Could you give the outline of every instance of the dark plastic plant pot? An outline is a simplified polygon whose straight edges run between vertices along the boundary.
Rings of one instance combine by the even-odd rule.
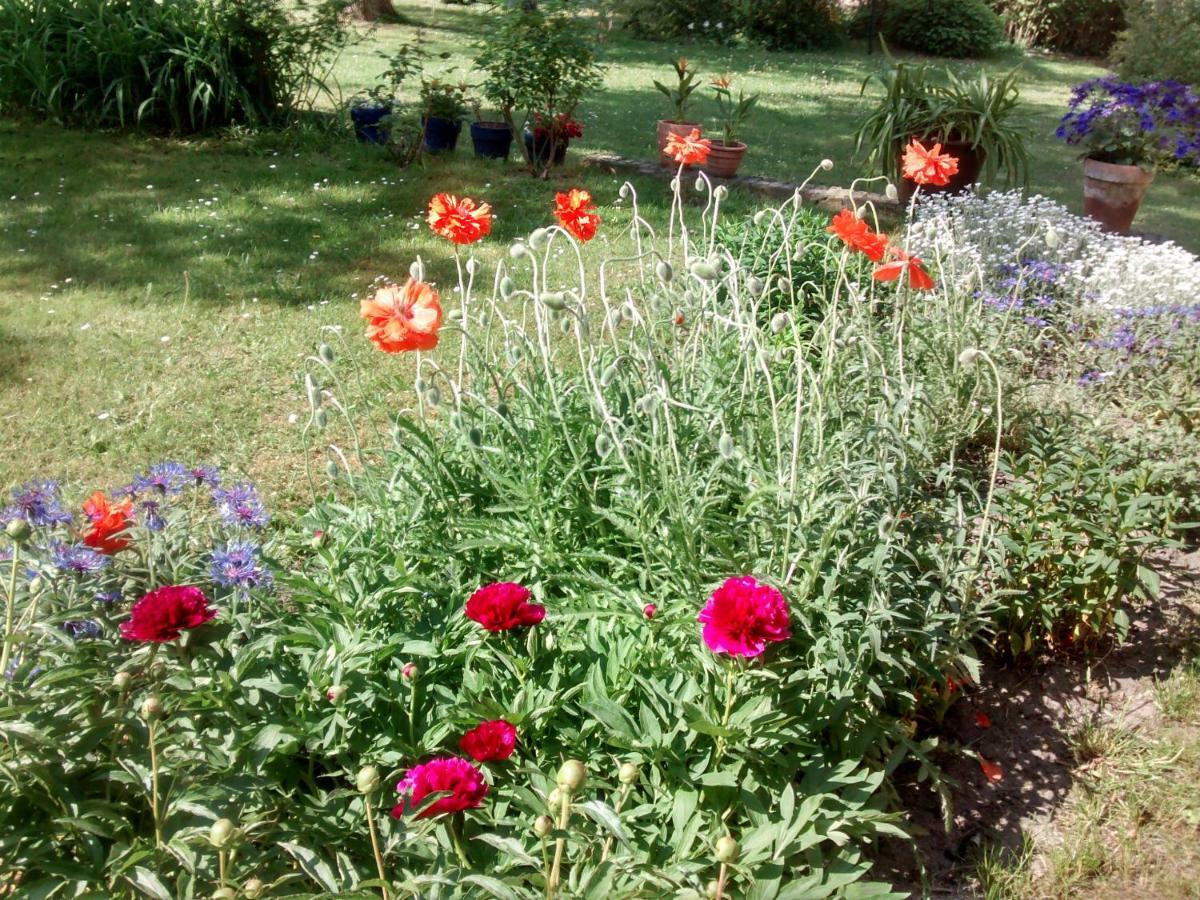
[[[560,166],[565,162],[566,154],[570,140],[564,137],[553,142],[549,137],[537,137],[527,129],[524,133],[524,142],[532,158],[539,167]]]
[[[508,159],[513,141],[513,129],[505,122],[475,122],[471,124],[470,129],[475,155],[479,157],[494,159]]]
[[[440,153],[453,152],[456,148],[462,125],[461,121],[430,116],[423,121],[425,133],[423,145],[425,150],[432,153]]]
[[[356,137],[360,142],[376,144],[384,144],[388,142],[389,131],[386,126],[380,124],[381,120],[391,114],[391,106],[386,104],[381,106],[369,106],[351,107],[350,113]]]
[[[943,186],[926,185],[921,187],[921,195],[938,194],[954,194],[969,190],[979,181],[987,156],[985,147],[974,147],[970,142],[953,140],[942,142],[933,137],[921,141],[922,145],[930,149],[937,143],[942,143],[942,152],[955,157],[958,161],[958,172],[949,178],[948,183]],[[916,184],[908,179],[902,178],[896,187],[901,205],[908,206],[916,189]],[[905,149],[900,147],[897,158],[902,159]]]

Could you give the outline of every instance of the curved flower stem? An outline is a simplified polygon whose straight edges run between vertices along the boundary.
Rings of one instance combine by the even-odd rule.
[[[453,846],[461,864],[465,868],[471,868],[471,863],[470,858],[467,854],[460,835],[458,826],[459,818],[459,814],[453,814],[447,821],[447,829]]]
[[[565,850],[565,837],[556,838],[554,858],[550,876],[547,882],[546,897],[550,900],[557,896],[558,888],[561,876],[561,868]],[[571,794],[564,794],[559,814],[558,827],[560,831],[565,831],[569,823],[571,812]]]
[[[0,677],[7,672],[11,653],[14,612],[16,605],[16,592],[17,574],[21,545],[14,542],[13,555],[10,561],[11,568],[6,600],[5,627],[3,649],[0,653]]]
[[[151,719],[148,723],[148,741],[151,764],[151,809],[155,835],[155,847],[162,847],[162,831],[159,804],[159,772],[156,742],[156,736],[157,726],[155,720]]]
[[[227,877],[226,871],[227,867],[227,853],[224,849],[218,851],[218,886],[223,887],[226,885]]]
[[[373,794],[366,794],[364,798],[364,808],[374,857],[379,878],[381,882],[381,894],[384,900],[390,900],[390,892],[387,886],[387,877],[379,842],[378,834],[372,802]]]
[[[716,894],[716,900],[723,900],[728,874],[728,863],[722,863],[719,871]]]
[[[736,663],[730,662],[727,669],[726,686],[726,698],[724,711],[721,723],[722,732],[727,729],[731,716],[735,693],[734,688],[737,671]],[[722,734],[717,737],[716,752],[713,763],[714,769],[723,756],[726,745],[726,737]]]
[[[614,812],[619,814],[631,790],[631,785],[627,784],[623,784],[614,807]],[[602,849],[600,860],[602,863],[606,860],[610,852],[614,838],[611,833],[606,839]]]

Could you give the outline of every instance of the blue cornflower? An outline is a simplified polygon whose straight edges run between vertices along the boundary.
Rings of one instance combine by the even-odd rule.
[[[6,524],[16,519],[24,520],[31,526],[46,526],[70,522],[72,517],[62,507],[59,485],[51,480],[30,481],[12,490],[12,503],[0,513],[0,524]]]
[[[139,508],[140,512],[139,518],[144,526],[152,532],[162,531],[167,526],[167,521],[160,511],[160,502],[153,500],[145,500],[140,503]]]
[[[97,592],[94,596],[94,600],[99,603],[109,605],[122,601],[123,595],[120,590],[104,590]]]
[[[51,556],[54,564],[58,569],[79,574],[93,574],[105,568],[110,562],[109,557],[82,544],[75,544],[69,545],[58,541],[51,549]]]
[[[220,471],[218,467],[213,465],[199,465],[188,469],[187,474],[192,486],[206,486],[210,488],[216,488],[220,486]]]
[[[85,639],[94,639],[100,637],[102,631],[100,623],[94,620],[67,620],[60,624],[60,629],[76,640]]]
[[[133,482],[133,488],[137,491],[154,491],[162,495],[179,493],[183,489],[189,477],[188,471],[180,462],[168,461],[150,467],[148,473],[136,477]]]
[[[213,491],[213,497],[219,514],[225,523],[232,526],[263,528],[269,521],[269,515],[255,487],[251,483],[241,482],[227,488],[219,488]]]
[[[16,682],[22,663],[22,658],[19,655],[10,662],[8,669],[4,672],[4,679],[11,682]],[[43,673],[44,669],[42,666],[35,666],[29,672],[25,678],[25,683],[30,684]]]
[[[269,586],[272,582],[272,575],[260,559],[260,548],[251,542],[238,540],[230,542],[226,547],[214,550],[212,557],[210,570],[213,581],[224,587],[245,589]]]

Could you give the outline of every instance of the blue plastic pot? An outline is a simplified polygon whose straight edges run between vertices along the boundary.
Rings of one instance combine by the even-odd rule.
[[[423,145],[426,151],[433,153],[453,152],[456,148],[462,124],[459,120],[436,117],[429,117],[424,120],[425,135]]]
[[[497,122],[473,122],[470,127],[470,131],[476,156],[493,159],[508,159],[513,141],[513,130],[507,123]]]
[[[388,142],[388,127],[380,125],[381,120],[392,113],[390,104],[380,106],[369,106],[351,107],[350,113],[356,136],[358,140],[365,143],[382,144]]]

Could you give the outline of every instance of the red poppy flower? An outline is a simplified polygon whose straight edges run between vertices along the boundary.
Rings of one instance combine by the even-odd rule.
[[[909,255],[901,249],[893,248],[894,261],[879,266],[875,271],[873,276],[875,280],[882,282],[898,281],[906,272],[910,287],[919,290],[933,290],[935,283],[924,267],[923,261],[918,257]]]
[[[198,588],[190,586],[165,586],[147,594],[132,607],[130,619],[121,625],[121,633],[124,639],[155,643],[169,642],[178,639],[183,631],[192,629],[216,617],[217,611],[208,605],[208,600]]]
[[[941,143],[935,143],[932,149],[927,149],[918,141],[913,139],[906,149],[902,161],[903,176],[921,185],[942,186],[948,184],[950,176],[957,174],[959,170],[957,158],[941,152],[942,147]]]
[[[545,618],[545,607],[528,602],[531,596],[530,591],[521,585],[508,582],[501,582],[483,586],[473,593],[467,602],[465,609],[466,616],[482,625],[485,630],[497,632],[536,625]]]
[[[989,760],[980,753],[978,757],[981,770],[987,779],[992,782],[1000,782],[1003,778],[1003,768],[998,764]]]
[[[703,624],[702,638],[713,653],[747,657],[754,657],[763,653],[768,643],[790,639],[789,611],[784,597],[777,589],[757,582],[752,576],[727,579],[712,595],[707,604],[698,616],[698,621]]]
[[[359,314],[368,321],[366,336],[380,349],[389,353],[417,350],[431,350],[438,345],[438,330],[442,321],[442,313],[437,292],[430,285],[410,279],[403,288],[394,284],[382,286],[370,297],[361,301]]]
[[[478,203],[473,199],[464,197],[460,199],[454,195],[438,193],[429,202],[427,221],[434,233],[457,244],[464,245],[475,243],[490,233],[492,220],[490,204]]]
[[[573,189],[566,193],[557,193],[554,214],[563,228],[578,240],[585,243],[595,237],[601,219],[596,212],[596,207],[589,192],[585,190]]]
[[[424,818],[453,813],[480,806],[489,789],[481,771],[465,759],[444,756],[409,769],[396,787],[402,799],[391,811],[392,818],[401,818],[407,808],[419,807],[422,800],[432,794],[439,795],[437,799],[419,812],[415,818]]]
[[[677,163],[685,166],[702,164],[707,160],[711,147],[711,141],[701,137],[699,129],[693,128],[689,135],[685,136],[674,133],[669,133],[664,152]]]
[[[833,217],[831,224],[826,231],[835,235],[853,250],[863,253],[874,262],[882,262],[888,245],[888,238],[884,235],[873,232],[868,223],[849,209],[844,209]]]
[[[515,726],[502,719],[483,722],[463,736],[459,742],[459,749],[479,762],[506,760],[514,753],[518,736]]]
[[[83,543],[105,554],[112,554],[130,546],[130,539],[118,537],[131,525],[132,499],[128,498],[117,504],[111,503],[103,492],[97,491],[87,499],[83,505],[83,510],[91,523],[89,530],[83,534]]]

